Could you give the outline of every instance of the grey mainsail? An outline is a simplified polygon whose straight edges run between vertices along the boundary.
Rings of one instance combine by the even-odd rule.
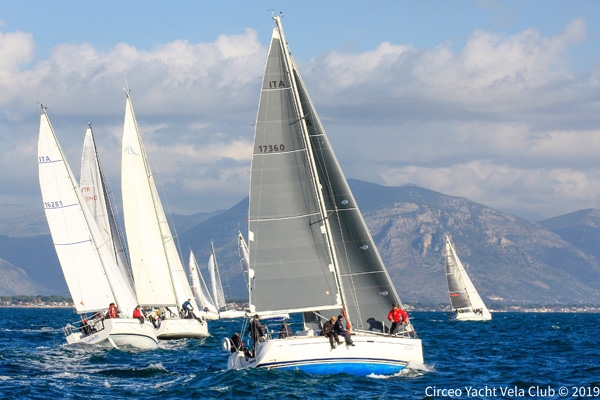
[[[447,246],[446,259],[445,265],[450,299],[453,309],[471,308],[471,304],[465,283],[459,270],[455,256],[450,246]],[[449,239],[447,237],[445,242],[449,243]]]
[[[354,327],[359,329],[376,330],[381,327],[392,304],[400,301],[344,176],[292,57],[281,49],[286,38],[273,36],[263,82],[256,128],[251,180],[249,230],[251,267],[255,275],[251,287],[251,303],[259,310],[272,310],[271,304],[277,304],[276,311],[344,309]]]
[[[309,155],[308,141],[301,106],[292,88],[291,78],[286,69],[280,38],[273,38],[263,80],[256,126],[252,164],[249,203],[249,253],[253,277],[250,286],[250,302],[257,312],[277,312],[304,311],[341,306],[341,302],[326,238],[324,234],[324,217],[319,205],[315,178]]]

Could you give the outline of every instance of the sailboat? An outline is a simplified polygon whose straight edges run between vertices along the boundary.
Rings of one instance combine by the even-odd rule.
[[[45,212],[55,249],[77,313],[81,316],[78,327],[69,323],[63,330],[68,344],[80,343],[91,344],[109,343],[113,347],[132,347],[140,349],[156,349],[158,345],[156,333],[152,325],[130,317],[136,305],[135,294],[129,280],[125,279],[112,251],[85,201],[79,186],[59,144],[48,117],[46,110],[42,105],[38,145],[39,180]],[[121,313],[117,318],[104,318],[106,307],[113,302]]]
[[[245,311],[242,310],[228,309],[224,294],[222,283],[213,242],[211,240],[211,253],[209,257],[208,265],[209,275],[211,280],[212,298],[214,299],[216,306],[219,311],[219,318],[236,318],[245,316]]]
[[[201,273],[194,254],[192,250],[190,250],[189,262],[190,278],[192,283],[191,287],[197,303],[202,311],[199,311],[204,319],[219,319],[219,315],[218,308],[216,307]]]
[[[491,314],[478,293],[461,262],[448,236],[446,236],[445,245],[445,265],[450,299],[454,313],[448,317],[453,320],[485,321],[493,319]]]
[[[232,347],[232,341],[225,337],[222,345],[231,353],[228,359],[228,369],[260,368],[305,371],[311,373],[345,373],[364,376],[372,373],[386,375],[397,373],[411,363],[423,363],[422,345],[409,319],[398,331],[391,334],[386,326],[388,313],[394,303],[401,303],[336,158],[288,46],[279,16],[273,16],[275,22],[263,80],[255,132],[250,184],[248,234],[250,287],[249,292],[250,313],[259,315],[261,319],[277,313],[290,313],[293,321],[301,317],[300,327],[291,326],[296,334],[280,339],[270,333],[253,344],[254,351],[249,355]],[[338,314],[344,316],[355,346],[341,345],[333,349],[326,337],[318,335],[325,321]]]
[[[208,325],[202,318],[184,318],[180,306],[188,299],[198,314],[198,308],[193,295],[161,202],[148,161],[132,106],[129,90],[126,90],[126,104],[122,144],[122,163],[121,178],[124,222],[131,265],[138,302],[144,307],[156,309],[161,312],[161,321],[156,334],[159,339],[201,338],[208,336]]]

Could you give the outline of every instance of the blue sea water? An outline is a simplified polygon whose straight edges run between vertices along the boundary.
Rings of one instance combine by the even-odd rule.
[[[512,398],[600,398],[600,314],[550,313],[495,313],[490,322],[450,322],[442,312],[414,312],[410,315],[423,343],[425,364],[411,366],[395,376],[310,375],[297,371],[274,371],[262,370],[226,371],[227,354],[221,349],[221,340],[240,330],[241,320],[209,321],[209,329],[212,336],[204,340],[184,340],[161,342],[159,350],[142,352],[83,346],[67,346],[61,328],[76,317],[71,309],[0,308],[0,399],[134,399],[150,397],[165,399],[208,398],[313,399],[329,398],[342,399]]]

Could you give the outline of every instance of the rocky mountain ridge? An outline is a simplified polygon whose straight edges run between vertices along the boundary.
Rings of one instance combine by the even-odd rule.
[[[444,236],[449,234],[472,280],[486,302],[548,304],[552,303],[567,304],[577,303],[600,304],[600,251],[596,245],[600,240],[600,210],[583,210],[536,223],[497,211],[464,198],[446,195],[412,185],[388,187],[351,179],[351,187],[384,261],[402,299],[407,302],[448,302],[443,255]],[[232,298],[242,298],[247,295],[237,252],[237,232],[247,235],[247,198],[230,209],[220,213],[206,214],[191,221],[192,216],[178,216],[174,219],[182,256],[186,266],[190,249],[194,251],[203,273],[210,248],[210,241],[214,241],[226,295]],[[0,257],[25,271],[33,282],[58,294],[50,276],[66,288],[49,236],[40,233],[21,238],[0,236]],[[26,213],[28,220],[20,223],[16,217],[10,221],[10,225],[35,229],[44,226],[45,221]],[[0,235],[7,235],[6,223],[0,218]],[[0,216],[5,215],[0,205]]]

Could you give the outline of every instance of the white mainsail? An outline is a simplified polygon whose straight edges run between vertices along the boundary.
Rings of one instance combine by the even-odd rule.
[[[214,313],[218,313],[218,308],[215,304],[212,298],[202,275],[199,269],[194,253],[190,249],[189,266],[190,274],[192,285],[192,290],[197,302],[201,309],[207,309],[208,312]]]
[[[84,201],[71,169],[65,158],[51,125],[45,109],[43,109],[40,122],[38,149],[39,179],[45,213],[61,267],[77,312],[82,313],[104,310],[111,302],[117,302],[106,275],[105,266],[113,259],[107,246],[102,246],[104,240],[91,214]],[[120,308],[132,305],[118,304]]]
[[[459,320],[491,320],[491,314],[474,286],[460,260],[448,236],[446,236],[445,243],[445,263],[449,294],[452,306],[455,311],[454,319]]]
[[[128,91],[127,95],[122,145],[122,186],[123,208],[126,235],[137,296],[140,304],[150,306],[166,306],[177,307],[190,298],[195,304],[188,281],[164,212],[146,155]]]
[[[409,320],[396,335],[387,335],[386,318],[393,303],[401,303],[335,156],[287,44],[279,16],[274,16],[275,24],[263,79],[255,132],[250,185],[248,228],[250,313],[262,317],[277,314],[301,312],[303,316],[303,334],[278,339],[274,337],[254,342],[255,352],[251,358],[239,351],[229,356],[228,367],[237,369],[255,367],[295,369],[318,373],[344,372],[359,375],[397,373],[410,361],[423,362],[422,346]],[[333,354],[324,351],[330,345],[325,337],[313,337],[330,315],[342,315],[346,320],[346,327],[354,332],[353,342],[342,352],[331,343]]]

